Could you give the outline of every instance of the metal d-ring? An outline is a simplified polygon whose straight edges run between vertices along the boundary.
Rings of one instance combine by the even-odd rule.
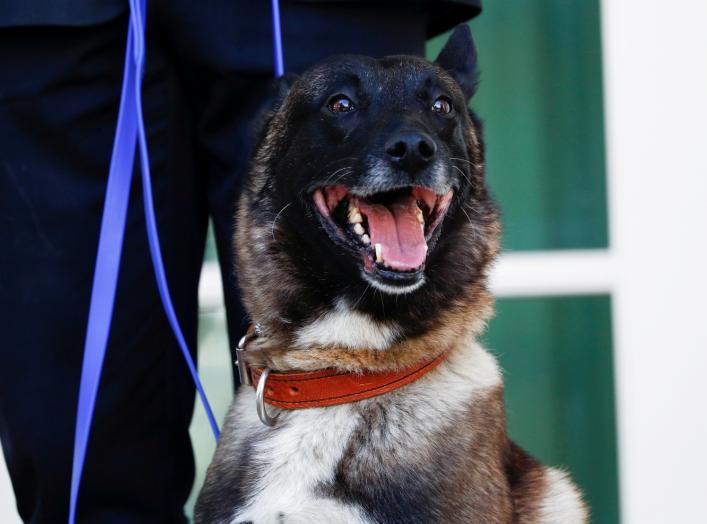
[[[267,413],[264,396],[266,383],[270,370],[269,368],[265,368],[262,373],[259,379],[256,391],[256,408],[258,416],[263,424],[271,427],[276,425],[277,416],[272,417]]]

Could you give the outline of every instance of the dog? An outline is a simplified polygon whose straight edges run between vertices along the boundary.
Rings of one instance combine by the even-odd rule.
[[[580,492],[564,472],[538,463],[506,436],[502,377],[496,361],[476,340],[493,311],[486,275],[499,250],[500,225],[496,207],[485,184],[482,127],[477,116],[466,108],[477,87],[477,55],[469,28],[457,27],[434,63],[414,56],[391,56],[380,59],[350,55],[332,57],[298,77],[281,80],[276,104],[263,120],[249,174],[239,201],[236,240],[238,278],[246,308],[259,329],[248,337],[238,362],[259,389],[242,386],[233,402],[195,509],[195,521],[200,524],[339,523],[519,523],[585,523],[589,514]],[[294,401],[269,399],[279,387],[297,396],[310,379],[330,381],[323,388],[341,388],[341,394],[322,397],[300,410]],[[333,405],[319,405],[330,398],[345,399]],[[349,382],[360,389],[347,391]]]

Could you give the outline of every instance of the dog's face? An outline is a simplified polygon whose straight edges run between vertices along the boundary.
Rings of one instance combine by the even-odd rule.
[[[460,25],[434,64],[412,56],[391,56],[379,60],[358,56],[333,57],[293,81],[267,123],[241,203],[238,234],[239,278],[247,306],[255,321],[278,322],[296,327],[330,310],[351,310],[394,325],[396,336],[415,335],[442,311],[485,298],[485,271],[497,248],[498,227],[495,208],[485,187],[480,124],[466,106],[475,88],[476,55],[468,28]]]

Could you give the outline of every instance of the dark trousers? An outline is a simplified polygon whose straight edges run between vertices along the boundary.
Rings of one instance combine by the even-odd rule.
[[[61,523],[67,518],[75,414],[88,308],[106,180],[117,115],[127,29],[127,15],[97,25],[78,27],[17,27],[0,29],[0,437],[23,521],[35,523]],[[166,270],[176,310],[191,349],[196,349],[197,289],[209,216],[213,222],[222,274],[232,343],[246,327],[232,272],[233,208],[252,144],[248,124],[267,102],[268,85],[273,75],[269,1],[152,1],[148,11],[148,54],[143,93],[152,168],[157,218]],[[79,521],[107,523],[185,523],[183,506],[192,486],[194,467],[188,429],[194,404],[194,389],[163,312],[154,281],[147,247],[139,178],[136,173],[132,192],[114,316],[79,499]],[[426,14],[418,8],[347,7],[283,3],[283,21],[286,69],[295,73],[327,54],[353,52],[375,55],[423,52]]]

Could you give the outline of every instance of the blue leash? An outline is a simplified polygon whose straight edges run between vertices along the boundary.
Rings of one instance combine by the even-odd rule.
[[[219,429],[182,332],[171,300],[162,258],[154,209],[147,144],[142,112],[141,89],[145,57],[144,23],[146,12],[146,0],[129,0],[130,15],[120,107],[107,184],[89,312],[79,392],[73,456],[70,499],[69,524],[75,524],[79,489],[104,358],[109,334],[117,284],[133,170],[136,142],[139,146],[144,206],[149,247],[159,292],[164,309],[194,382],[216,440],[219,438]],[[278,77],[284,74],[278,0],[272,0],[273,18],[273,32],[276,72]]]
[[[279,0],[271,0],[272,10],[273,40],[275,68],[276,77],[284,76],[284,65],[281,32],[280,17],[279,4]]]

